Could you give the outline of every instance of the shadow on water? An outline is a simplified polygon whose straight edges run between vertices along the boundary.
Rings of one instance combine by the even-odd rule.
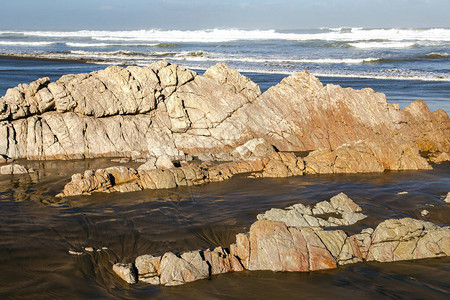
[[[112,273],[112,264],[118,262],[132,262],[137,255],[148,254],[160,255],[167,251],[176,252],[220,246],[228,247],[237,232],[247,232],[258,214],[274,207],[281,208],[297,203],[312,205],[343,191],[362,207],[368,218],[344,230],[356,232],[367,226],[373,227],[386,218],[412,217],[449,225],[450,206],[442,201],[442,196],[448,193],[450,185],[450,163],[438,165],[432,171],[390,172],[375,174],[303,176],[278,179],[251,179],[239,176],[223,182],[194,187],[126,193],[97,194],[60,199],[54,197],[70,179],[72,173],[117,164],[105,159],[83,161],[21,162],[38,170],[35,175],[0,175],[0,265],[0,298],[66,298],[70,299],[89,298],[141,298],[230,299],[243,298],[250,299],[274,297],[291,298],[342,298],[350,294],[371,299],[382,298],[419,298],[436,299],[449,297],[448,278],[450,274],[449,258],[385,264],[357,264],[326,272],[298,273],[246,272],[225,274],[176,288],[157,287],[140,284],[129,286]],[[431,212],[425,218],[419,214],[424,208]],[[68,254],[69,250],[81,252],[80,256]],[[84,247],[94,247],[94,252],[85,251]]]

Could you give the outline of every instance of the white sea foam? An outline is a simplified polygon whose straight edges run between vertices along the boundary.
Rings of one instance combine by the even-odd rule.
[[[129,44],[123,43],[86,43],[70,42],[66,42],[65,44],[70,47],[84,48],[105,47],[111,47],[115,46],[122,47],[154,47],[159,45],[156,43],[149,44],[141,43],[133,43]]]
[[[427,41],[450,42],[450,29],[443,28],[421,29],[375,29],[353,28],[337,28],[318,33],[280,32],[273,30],[250,30],[228,29],[192,30],[144,30],[122,31],[92,31],[88,30],[76,31],[8,31],[4,31],[0,33],[15,34],[22,36],[47,37],[56,38],[89,38],[93,40],[106,41],[130,41],[165,42],[226,42],[242,40],[279,40],[302,41],[314,40],[337,41],[347,41],[351,42],[356,41],[385,40],[394,42],[405,41]]]
[[[410,48],[415,46],[417,44],[414,42],[357,42],[353,43],[349,43],[350,46],[361,49],[368,49],[387,48]]]
[[[7,46],[22,46],[39,47],[48,46],[56,44],[55,42],[33,42],[15,41],[0,41],[0,45]]]
[[[304,63],[309,64],[359,64],[369,62],[373,62],[379,60],[378,58],[340,58],[342,59],[327,58],[309,59],[311,58],[297,59],[271,58],[260,58],[246,57],[216,56],[212,56],[208,57],[202,56],[178,55],[172,59],[179,60],[204,61],[219,61],[236,62],[259,63],[269,63],[300,64]]]
[[[310,73],[316,76],[321,77],[329,77],[352,78],[364,78],[371,79],[394,80],[403,80],[426,81],[450,82],[450,76],[436,76],[432,74],[399,74],[367,73],[354,73],[332,72],[310,71]],[[238,72],[269,74],[276,74],[291,75],[297,71],[290,71],[278,69],[270,69],[248,68],[237,68]],[[202,65],[189,64],[183,66],[193,69],[201,70],[205,70],[209,67]],[[148,64],[147,62],[140,62],[139,65],[144,66]]]
[[[218,53],[213,53],[211,54],[203,50],[176,52],[159,52],[157,51],[146,53],[118,50],[120,51],[106,52],[95,52],[79,50],[74,50],[69,53],[93,59],[109,57],[110,59],[115,58],[122,59],[124,54],[126,54],[128,59],[132,59],[137,60],[145,58],[150,59],[152,58],[157,59],[161,57],[165,57],[172,60],[177,61],[222,62],[220,61],[231,62],[262,63],[299,64],[305,63],[310,64],[358,64],[377,61],[380,58],[342,58],[338,59],[334,58],[320,58],[316,59],[312,58],[288,59],[284,58],[268,58],[246,57],[234,55]]]

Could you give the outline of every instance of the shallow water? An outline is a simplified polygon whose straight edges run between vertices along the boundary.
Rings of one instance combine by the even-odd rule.
[[[441,197],[450,190],[450,163],[441,164],[429,171],[388,172],[377,174],[303,176],[281,179],[251,179],[239,176],[227,181],[189,188],[124,193],[98,194],[61,199],[54,197],[70,179],[71,173],[115,164],[106,159],[81,161],[40,162],[26,161],[20,162],[40,170],[35,175],[0,175],[0,261],[2,268],[0,275],[0,298],[97,298],[218,299],[250,299],[279,297],[284,298],[342,298],[352,294],[355,298],[428,299],[444,299],[450,297],[450,259],[446,258],[394,263],[362,263],[341,267],[335,270],[304,273],[245,272],[224,274],[183,286],[167,288],[140,284],[129,286],[112,274],[112,264],[116,262],[130,262],[137,256],[143,254],[161,254],[167,251],[185,251],[221,245],[228,246],[237,232],[247,232],[257,215],[273,207],[281,208],[297,203],[312,204],[327,199],[340,192],[344,192],[362,207],[368,218],[344,230],[352,233],[368,226],[372,227],[387,218],[411,217],[428,220],[438,224],[450,225],[450,205],[444,203]],[[77,256],[68,255],[69,250],[80,250],[87,245],[99,249],[105,245],[109,249]],[[423,219],[419,212],[426,208],[431,214]]]

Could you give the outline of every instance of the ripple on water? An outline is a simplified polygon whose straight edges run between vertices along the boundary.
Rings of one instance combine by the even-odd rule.
[[[138,284],[131,287],[116,278],[111,269],[112,262],[130,262],[137,256],[143,254],[162,254],[166,251],[183,251],[230,244],[236,233],[248,231],[249,225],[255,221],[256,215],[274,207],[283,208],[299,202],[308,205],[325,200],[340,192],[344,192],[362,207],[368,218],[346,230],[357,231],[364,227],[374,226],[384,219],[410,216],[449,226],[450,205],[444,203],[441,197],[447,194],[450,186],[450,163],[445,163],[430,171],[390,172],[375,174],[306,176],[278,179],[250,179],[240,176],[227,181],[192,188],[126,193],[97,194],[60,199],[54,197],[70,179],[71,173],[106,165],[109,159],[57,162],[25,162],[39,171],[36,178],[15,176],[0,176],[0,256],[2,267],[0,274],[0,296],[32,298],[42,296],[60,298],[158,298],[212,299],[234,297],[250,299],[276,297],[344,298],[351,294],[357,298],[416,298],[439,299],[450,295],[447,279],[450,274],[449,258],[384,264],[372,263],[351,265],[330,271],[302,273],[245,272],[227,274],[175,288],[162,288]],[[109,249],[85,253],[80,256],[69,255],[68,250],[83,251],[84,246],[99,249],[105,246]],[[426,208],[430,213],[425,218],[419,215]]]

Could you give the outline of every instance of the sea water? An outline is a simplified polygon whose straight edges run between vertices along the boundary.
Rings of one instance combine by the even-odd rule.
[[[66,73],[88,72],[103,68],[111,64],[127,66],[132,65],[142,66],[163,59],[200,72],[219,62],[223,62],[247,75],[265,89],[279,82],[282,78],[295,72],[306,70],[317,76],[325,83],[333,83],[356,88],[373,87],[376,91],[386,93],[389,101],[400,103],[402,108],[415,99],[426,100],[431,110],[442,109],[450,112],[450,29],[443,28],[413,29],[320,28],[304,30],[253,30],[219,29],[190,31],[170,30],[99,31],[0,31],[0,75],[0,95],[4,94],[7,88],[34,80],[47,75],[53,80]]]

